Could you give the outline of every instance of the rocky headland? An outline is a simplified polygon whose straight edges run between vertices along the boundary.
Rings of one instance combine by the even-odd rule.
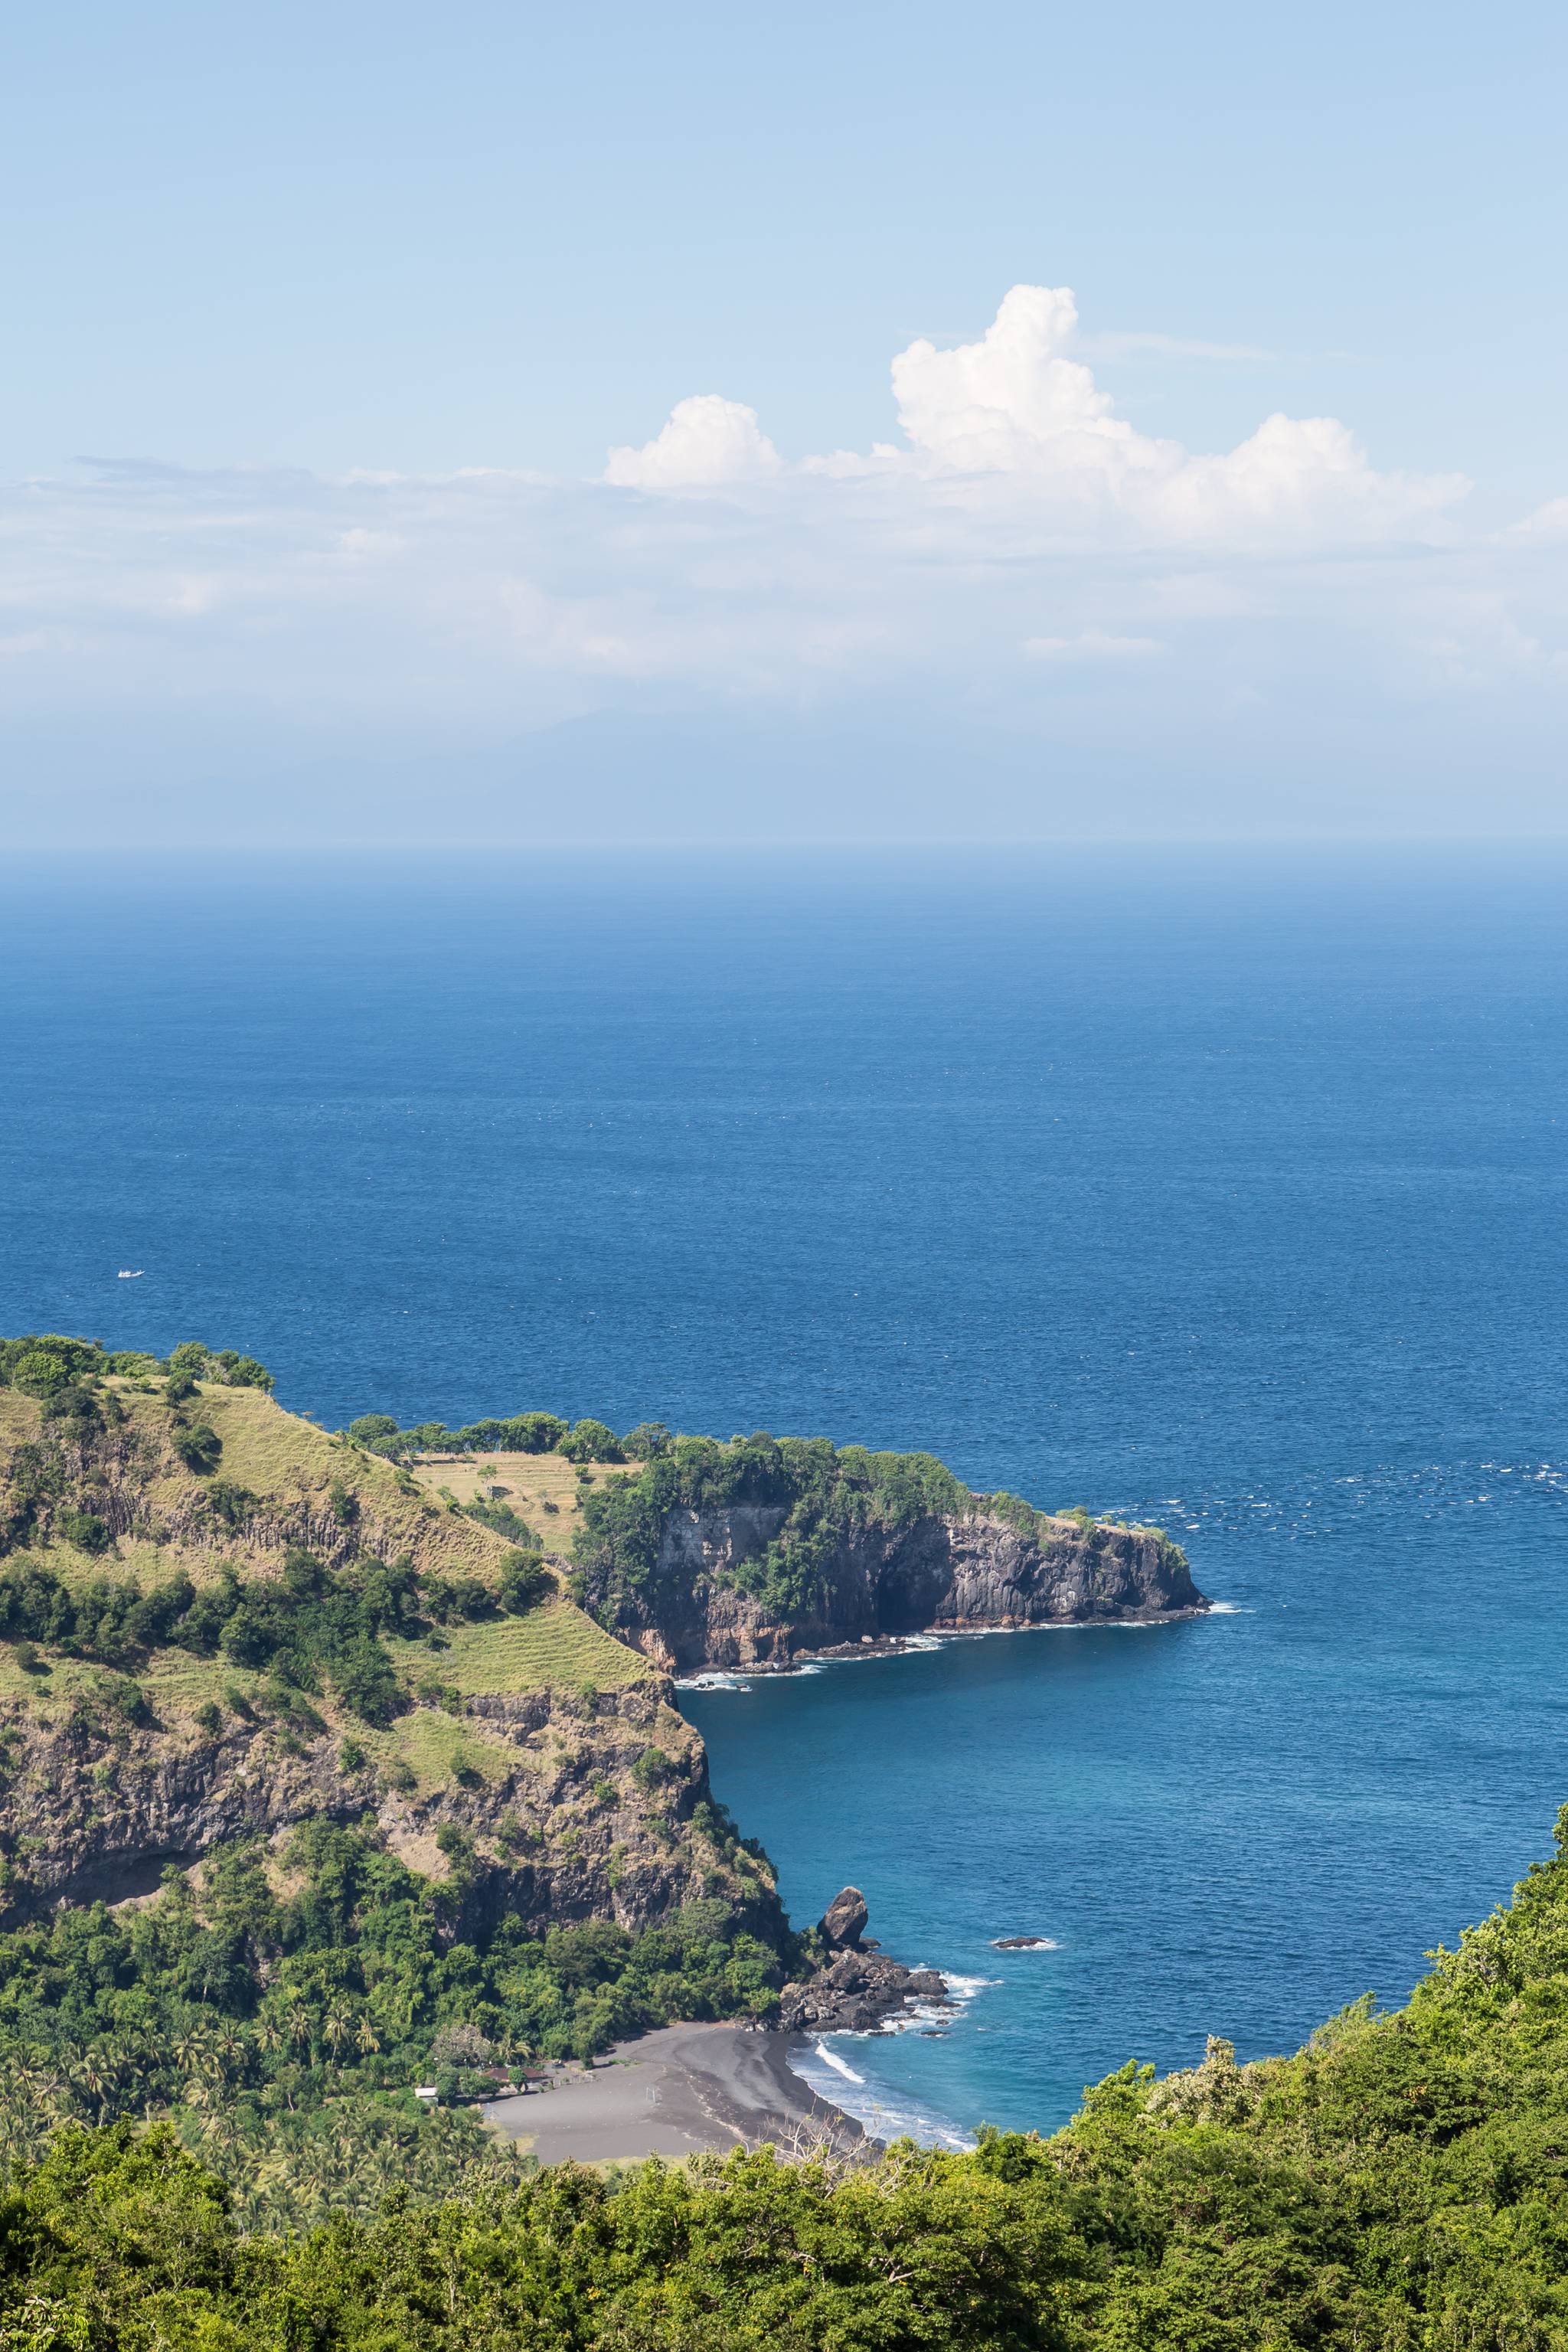
[[[669,1673],[781,1667],[802,1656],[886,1643],[921,1632],[973,1632],[1104,1622],[1148,1622],[1201,1613],[1210,1605],[1194,1583],[1184,1554],[1161,1530],[1041,1513],[1023,1524],[992,1507],[987,1497],[967,1496],[960,1507],[922,1512],[903,1525],[866,1515],[818,1550],[810,1584],[767,1574],[793,1514],[780,1504],[673,1505],[661,1517],[654,1573],[634,1588],[588,1580],[603,1622]]]

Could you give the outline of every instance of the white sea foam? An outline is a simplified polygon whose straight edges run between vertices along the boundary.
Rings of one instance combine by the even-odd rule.
[[[964,2152],[977,2145],[974,2137],[943,2117],[910,2102],[908,2094],[882,2089],[858,2074],[823,2040],[807,2048],[791,2051],[787,2059],[792,2071],[816,2093],[858,2122],[870,2136],[885,2143],[908,2137],[922,2147]]]
[[[838,2053],[830,2049],[825,2041],[819,2039],[815,2045],[817,2056],[852,2084],[864,2086],[865,2077],[856,2073]]]
[[[954,2000],[965,2005],[980,1991],[998,1984],[1003,1980],[979,1976],[967,1976],[944,1969],[942,1973],[950,1994]]]
[[[750,1679],[741,1675],[713,1670],[685,1677],[677,1677],[674,1685],[678,1690],[748,1692],[754,1686]]]

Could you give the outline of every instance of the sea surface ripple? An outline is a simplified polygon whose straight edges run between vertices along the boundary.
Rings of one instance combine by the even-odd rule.
[[[1568,869],[1560,852],[589,856],[251,861],[12,861],[0,879],[7,961],[0,1015],[0,1328],[63,1328],[161,1349],[192,1335],[259,1353],[287,1402],[335,1425],[369,1408],[453,1421],[531,1406],[724,1433],[758,1426],[932,1451],[975,1486],[1152,1516],[1184,1542],[1215,1614],[1170,1627],[957,1641],[803,1677],[681,1693],[710,1746],[715,1790],[773,1853],[799,1917],[854,1880],[887,1947],[965,1981],[953,2026],[828,2045],[885,2114],[937,2136],[1063,2119],[1088,2083],[1129,2060],[1186,2064],[1220,2032],[1248,2054],[1289,2046],[1363,1990],[1401,1999],[1431,1947],[1507,1895],[1568,1795],[1564,1213],[1568,1165]],[[1034,1933],[1054,1948],[998,1953],[995,1937]]]

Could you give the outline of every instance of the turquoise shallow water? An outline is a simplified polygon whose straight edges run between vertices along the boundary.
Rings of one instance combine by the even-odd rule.
[[[1187,1542],[1200,1584],[1232,1611],[1177,1628],[975,1641],[683,1702],[709,1737],[717,1790],[768,1844],[802,1916],[854,1878],[889,1948],[981,1982],[946,2039],[850,2043],[838,2053],[886,2106],[963,2126],[1058,2121],[1087,2082],[1130,2056],[1181,2063],[1220,2030],[1248,2053],[1287,2045],[1364,1988],[1398,1999],[1431,1945],[1507,1894],[1568,1794],[1563,1553],[1568,950],[1561,856],[707,857],[11,867],[0,879],[7,981],[0,1003],[0,1328],[58,1326],[161,1347],[193,1334],[260,1353],[289,1402],[336,1423],[369,1407],[456,1420],[536,1404],[725,1433],[757,1426],[932,1449],[973,1484],[1153,1516]],[[1008,1958],[991,1937],[1038,1931],[1058,1948]]]
[[[1552,1808],[1568,1791],[1568,1698],[1563,1685],[1564,1475],[1526,1462],[1507,1468],[1343,1474],[1210,1505],[1186,1540],[1226,1613],[1162,1628],[1068,1631],[955,1640],[933,1651],[683,1699],[709,1741],[716,1787],[774,1854],[795,1913],[813,1916],[847,1877],[861,1885],[888,1948],[960,1979],[965,2006],[944,2040],[834,2038],[802,2071],[869,2122],[933,2137],[984,2120],[1020,2126],[1065,2120],[1083,2086],[1133,2056],[1165,2067],[1194,2061],[1208,2032],[1227,2034],[1247,2056],[1297,2044],[1315,2022],[1368,1989],[1388,2001],[1406,1992],[1426,1949],[1487,1909],[1549,1837]],[[1056,1949],[1002,1954],[993,1937],[1044,1935]]]

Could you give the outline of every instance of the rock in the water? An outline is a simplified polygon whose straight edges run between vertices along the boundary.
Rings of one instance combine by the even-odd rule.
[[[851,1886],[842,1890],[829,1906],[820,1924],[820,1933],[829,1947],[836,1951],[857,1947],[868,1920],[868,1906],[859,1890]]]
[[[910,2004],[919,2001],[929,2016],[932,2001],[944,2010],[952,2007],[945,1979],[935,1970],[915,1970],[858,1940],[867,1919],[867,1906],[858,1889],[846,1888],[831,1905],[819,1928],[830,1956],[808,1981],[785,1985],[780,1996],[779,2025],[787,2032],[872,2032],[907,2016]]]

